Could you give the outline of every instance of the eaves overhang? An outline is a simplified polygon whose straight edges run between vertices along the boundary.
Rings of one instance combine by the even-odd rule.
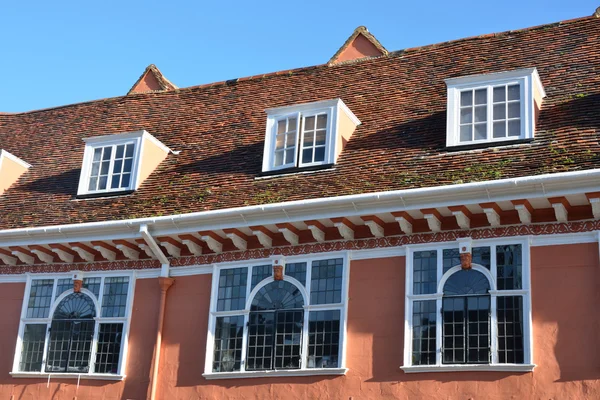
[[[535,176],[423,188],[389,191],[287,202],[148,218],[12,229],[0,230],[0,247],[55,243],[60,242],[129,239],[141,238],[140,225],[147,225],[150,233],[154,236],[174,235],[192,232],[245,227],[342,217],[349,217],[391,212],[396,212],[493,202],[554,197],[593,192],[600,192],[600,168],[582,171],[548,174]]]

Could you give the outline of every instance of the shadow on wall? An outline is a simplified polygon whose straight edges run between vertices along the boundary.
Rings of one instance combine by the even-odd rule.
[[[597,334],[600,330],[600,315],[596,307],[600,302],[600,264],[597,244],[589,243],[564,246],[532,248],[532,293],[534,332],[534,360],[540,370],[555,367],[552,378],[557,382],[565,382],[600,379],[600,347]]]

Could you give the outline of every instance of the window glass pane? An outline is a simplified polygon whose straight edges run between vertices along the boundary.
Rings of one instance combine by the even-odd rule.
[[[314,162],[321,162],[325,160],[325,147],[317,147],[315,150]]]
[[[102,152],[102,148],[95,148],[94,150],[93,157],[93,161],[96,162],[100,161],[101,159]]]
[[[460,126],[460,141],[462,142],[471,141],[472,139],[472,125],[462,125],[464,126]]]
[[[91,178],[90,181],[88,188],[89,191],[96,190],[97,186],[97,183],[98,179],[96,178]]]
[[[489,281],[483,273],[472,269],[470,270],[461,269],[450,276],[446,281],[443,289],[444,295],[449,296],[483,294],[487,293],[490,288]]]
[[[442,304],[443,327],[442,332],[442,363],[447,364],[487,364],[490,360],[489,314],[490,306],[490,296],[461,296],[459,297],[444,297]]]
[[[89,319],[96,317],[96,311],[94,303],[90,297],[83,293],[71,293],[62,300],[61,301],[56,308],[52,317],[53,319],[58,320]]]
[[[253,312],[249,314],[248,335],[248,342],[246,360],[246,370],[268,370],[273,369],[273,352],[275,328],[275,313],[271,311],[266,312]]]
[[[472,262],[483,266],[489,270],[491,262],[491,252],[490,247],[476,247],[472,249]]]
[[[116,148],[116,153],[115,157],[118,158],[123,158],[124,150],[125,146],[123,145],[118,145]]]
[[[519,100],[520,98],[520,85],[510,85],[512,86],[508,86],[508,100]]]
[[[285,275],[292,277],[298,280],[302,285],[306,285],[306,272],[307,262],[301,262],[299,263],[287,263],[285,266]]]
[[[295,151],[293,147],[292,149],[286,150],[285,153],[285,164],[293,164],[295,159]]]
[[[100,163],[98,162],[94,162],[93,164],[92,162],[91,175],[92,176],[97,176],[99,175],[100,167]]]
[[[95,278],[84,278],[83,281],[83,288],[88,290],[94,294],[97,298],[99,295],[101,282],[101,278],[97,277],[93,277]]]
[[[493,88],[493,101],[496,102],[504,102],[506,98],[506,87],[504,86],[498,86]]]
[[[50,330],[50,337],[46,368],[46,372],[65,372],[88,373],[90,358],[95,323],[92,319],[86,320],[53,320]]]
[[[119,323],[111,323],[109,324],[100,324],[99,326],[97,352],[96,351],[95,370],[96,373],[106,373],[117,374],[119,365],[123,328],[123,324]]]
[[[287,131],[290,132],[295,132],[297,128],[297,118],[295,117],[288,119],[288,127]]]
[[[312,263],[311,280],[311,295],[310,304],[321,304],[342,303],[342,296],[341,298],[342,291],[343,265],[343,259],[340,258],[336,259],[315,261]]]
[[[318,115],[317,120],[317,129],[326,129],[327,117],[326,113],[321,115]]]
[[[468,106],[472,105],[472,99],[473,95],[471,90],[467,90],[469,91],[465,91],[461,92],[461,106]]]
[[[339,367],[338,359],[340,340],[340,318],[341,314],[339,310],[328,310],[326,311],[314,311],[309,313],[308,344],[308,353],[307,368],[335,368]]]
[[[326,142],[326,131],[317,131],[316,134],[315,145],[318,146],[324,146]]]
[[[102,159],[103,161],[110,160],[112,152],[112,146],[108,146],[103,148],[103,155]]]
[[[264,279],[268,277],[272,276],[272,266],[270,265],[263,265],[261,266],[256,266],[252,267],[252,269],[251,290],[260,282]]]
[[[294,311],[279,311],[275,312],[275,338],[274,365],[275,369],[299,369],[301,366],[301,357],[302,331],[304,310],[296,310]]]
[[[414,301],[413,306],[412,331],[412,365],[431,365],[436,363],[436,300],[427,300],[425,301]]]
[[[224,372],[239,371],[241,363],[242,343],[244,324],[244,316],[229,316],[227,317],[217,317],[216,320],[214,349],[213,366],[213,372]]]
[[[472,113],[472,109],[473,108],[470,107],[466,108],[461,108],[460,113],[460,123],[463,124],[468,123],[472,123],[473,114]]]
[[[248,269],[245,267],[239,268],[221,269],[219,279],[217,306],[217,311],[221,311],[240,310],[245,308],[246,298],[246,293]]]
[[[130,173],[132,169],[132,159],[126,159],[124,163],[123,169],[123,173]]]
[[[69,290],[73,291],[73,280],[69,278],[64,278],[66,279],[58,279],[57,282],[56,298],[57,298],[64,292]]]
[[[520,120],[509,120],[508,123],[508,136],[520,136]]]
[[[443,249],[443,274],[453,267],[461,265],[459,249]]]
[[[275,310],[288,309],[301,309],[304,305],[304,300],[300,291],[296,286],[287,281],[273,281],[258,290],[255,296],[252,300],[251,309],[253,311]]]
[[[274,162],[274,166],[279,166],[283,165],[283,161],[284,153],[283,151],[276,151],[275,154]]]
[[[475,91],[475,103],[476,105],[485,104],[487,103],[487,89],[478,89],[476,90]]]
[[[498,359],[499,363],[524,363],[523,323],[523,300],[521,296],[501,296],[497,298],[498,347]]]
[[[508,104],[508,118],[519,118],[520,116],[520,102],[513,102]]]
[[[131,174],[124,174],[122,177],[121,187],[124,188],[125,188],[129,187],[130,183],[130,180]]]
[[[309,148],[307,149],[303,149],[302,154],[302,162],[305,163],[309,163],[313,162],[313,148]]]
[[[501,103],[499,104],[495,104],[493,107],[493,119],[496,120],[502,120],[506,118],[506,107],[505,103]]]
[[[285,119],[283,120],[279,120],[277,123],[277,134],[282,134],[286,132],[286,121]]]
[[[496,249],[497,275],[497,280],[498,290],[503,290],[522,289],[522,247],[519,243],[514,245],[497,246]]]
[[[483,140],[487,139],[487,124],[475,124],[474,127],[474,131],[475,135],[474,140]]]
[[[129,277],[111,277],[105,279],[103,294],[101,317],[124,317],[126,313],[127,298],[129,285]]]
[[[120,175],[113,175],[111,183],[111,189],[114,189],[119,187],[120,181]]]
[[[505,121],[500,121],[502,122],[494,122],[493,127],[493,137],[496,138],[501,138],[506,137],[506,125]]]
[[[27,318],[47,318],[48,316],[52,299],[54,280],[50,279],[41,280],[37,279],[36,280],[32,280],[27,312]]]
[[[413,261],[413,294],[429,294],[437,292],[437,251],[433,251],[420,251],[414,252]]]
[[[475,109],[475,122],[485,122],[487,119],[487,106],[483,105],[484,106],[476,106]]]
[[[313,116],[309,117],[306,117],[305,120],[305,125],[304,127],[305,131],[312,130],[316,129],[315,128],[315,117]]]
[[[26,324],[24,328],[21,356],[19,364],[19,371],[28,372],[34,371],[39,372],[41,371],[42,360],[45,343],[47,324]]]
[[[99,178],[98,185],[98,190],[105,190],[107,186],[107,178],[106,176],[102,176]]]

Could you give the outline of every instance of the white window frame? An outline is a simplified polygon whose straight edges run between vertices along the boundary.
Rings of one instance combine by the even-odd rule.
[[[146,140],[149,140],[161,148],[168,154],[171,150],[148,132],[143,130],[132,132],[87,138],[84,138],[85,146],[80,177],[77,196],[107,193],[108,194],[126,191],[137,190],[140,184],[141,164],[144,153],[144,144]],[[128,188],[110,188],[111,183],[110,179],[113,168],[114,160],[116,152],[116,146],[121,145],[125,145],[134,143],[134,152],[130,182]],[[106,189],[92,191],[88,190],[94,151],[96,148],[112,146],[113,150],[111,157],[109,171],[109,177]]]
[[[472,248],[490,246],[490,270],[477,264],[473,264],[473,269],[483,273],[490,282],[490,312],[491,316],[490,331],[490,350],[493,360],[488,364],[442,364],[442,318],[441,314],[443,294],[443,287],[447,279],[461,267],[454,266],[444,274],[443,269],[443,249],[459,249],[459,241],[449,243],[406,246],[405,316],[404,347],[404,357],[402,369],[407,373],[426,372],[467,371],[504,371],[523,372],[532,371],[535,366],[533,362],[533,344],[531,302],[530,258],[530,245],[528,239],[483,240],[472,241]],[[524,364],[498,363],[497,339],[496,298],[500,296],[514,296],[523,295],[523,328]],[[412,335],[413,301],[436,300],[436,363],[432,365],[412,365]],[[522,289],[497,291],[496,283],[497,279],[496,246],[520,244],[522,249]],[[432,294],[413,294],[413,256],[415,251],[437,251],[437,292]]]
[[[265,172],[281,170],[296,167],[301,168],[320,165],[336,164],[337,151],[341,145],[341,140],[339,133],[339,113],[343,111],[357,126],[361,124],[356,116],[351,112],[341,99],[336,99],[296,105],[274,108],[265,110],[267,114],[267,119],[262,171]],[[325,157],[323,161],[307,163],[303,163],[301,159],[301,149],[304,139],[304,118],[317,115],[320,114],[327,114],[327,127],[325,149]],[[298,126],[297,130],[294,163],[289,163],[279,166],[273,166],[275,153],[277,122],[283,119],[287,118],[296,116]]]
[[[486,143],[497,143],[534,138],[535,128],[535,95],[534,91],[538,91],[541,97],[545,97],[545,92],[536,68],[530,68],[496,73],[476,75],[446,79],[447,91],[447,129],[446,146],[450,147]],[[520,88],[521,126],[520,136],[508,136],[501,138],[493,138],[493,105],[492,98],[493,86],[519,84]],[[487,88],[487,139],[460,142],[460,93],[465,90],[473,90]]]
[[[91,291],[82,288],[80,292],[90,296],[96,307],[96,312],[94,334],[90,356],[90,365],[88,373],[58,372],[45,372],[46,361],[49,339],[49,328],[52,322],[53,313],[60,302],[73,291],[68,291],[57,295],[57,283],[59,279],[73,278],[73,273],[49,274],[27,274],[19,328],[12,370],[10,374],[13,378],[46,378],[51,376],[65,378],[109,380],[123,380],[126,375],[126,364],[135,285],[135,273],[129,272],[91,273],[84,273],[84,278],[101,278],[99,295],[97,299]],[[123,329],[118,374],[94,373],[100,323],[123,323]],[[40,372],[25,372],[19,370],[25,324],[46,324],[47,328],[42,364]],[[129,282],[125,317],[101,317],[101,311],[105,279],[112,277],[129,277]],[[45,280],[43,279],[54,280],[51,306],[47,318],[27,318],[28,303],[31,292],[31,285],[33,280]]]
[[[260,377],[330,375],[345,375],[347,371],[346,364],[347,321],[350,260],[348,252],[335,252],[326,254],[285,257],[285,264],[307,262],[306,281],[305,287],[294,278],[284,275],[284,281],[288,281],[299,288],[305,301],[302,340],[302,351],[303,361],[299,369],[286,369],[258,371],[245,371],[250,307],[254,296],[258,290],[273,281],[273,277],[268,277],[260,282],[251,290],[252,267],[273,263],[271,259],[253,260],[249,261],[218,264],[213,265],[211,299],[210,304],[204,377],[208,379],[230,379]],[[340,338],[338,358],[339,364],[337,368],[307,368],[306,362],[308,343],[308,332],[310,311],[318,311],[320,310],[340,310]],[[240,371],[228,372],[213,372],[214,340],[217,317],[244,315],[244,330],[242,342]],[[309,305],[311,286],[312,262],[332,259],[343,258],[342,293],[342,302],[337,304],[327,304]],[[244,310],[216,311],[218,296],[218,283],[221,269],[248,267],[246,306]]]

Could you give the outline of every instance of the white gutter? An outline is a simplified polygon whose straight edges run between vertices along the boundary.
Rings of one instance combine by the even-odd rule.
[[[169,277],[169,271],[170,263],[168,259],[149,232],[147,224],[141,224],[139,230],[141,235],[154,254],[161,263],[161,277]]]
[[[0,247],[6,246],[51,243],[72,240],[103,240],[140,238],[141,234],[139,227],[143,225],[151,225],[155,236],[184,233],[200,230],[208,230],[306,220],[311,219],[354,216],[385,212],[409,210],[502,201],[526,198],[541,198],[600,191],[600,168],[582,171],[568,172],[499,180],[413,189],[409,189],[277,203],[158,217],[28,228],[9,229],[0,231]]]

